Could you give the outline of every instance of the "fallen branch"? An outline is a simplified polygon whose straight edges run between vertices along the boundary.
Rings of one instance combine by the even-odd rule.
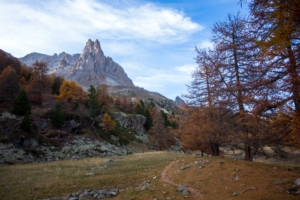
[[[246,189],[245,189],[240,193],[242,194],[247,191],[250,190],[256,190],[256,188],[255,187],[251,187]]]

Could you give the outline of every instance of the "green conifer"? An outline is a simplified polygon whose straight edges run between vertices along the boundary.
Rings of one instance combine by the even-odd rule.
[[[25,115],[28,110],[29,114],[30,114],[31,107],[30,102],[25,91],[26,90],[21,90],[18,94],[16,98],[14,100],[13,104],[13,108],[12,112],[17,115]]]

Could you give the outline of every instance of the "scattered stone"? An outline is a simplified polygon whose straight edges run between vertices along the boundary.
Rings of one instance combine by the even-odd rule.
[[[233,196],[237,196],[237,193],[234,192],[232,195]]]
[[[188,194],[189,192],[185,187],[181,186],[180,186],[176,189],[179,189],[177,190],[183,194]]]
[[[92,170],[101,169],[113,169],[118,167],[116,166],[109,165],[106,165],[102,166],[97,166],[93,168],[92,169]]]
[[[300,178],[296,179],[295,183],[296,185],[300,185]]]
[[[110,159],[106,162],[110,162],[108,163],[113,162],[115,161],[112,159]]]
[[[145,184],[141,189],[141,191],[143,191],[147,189],[147,186]]]
[[[283,179],[285,180],[277,180],[273,183],[276,185],[279,185],[284,184],[289,182],[289,180],[287,179]]]
[[[93,172],[89,172],[91,173],[86,173],[86,176],[92,176],[96,173]]]
[[[300,190],[297,189],[299,189],[298,186],[293,186],[293,187],[288,189],[287,192],[290,194],[297,195],[295,194],[300,194]]]
[[[188,164],[188,165],[182,167],[178,170],[184,170],[188,168],[192,168],[194,166],[192,164]]]

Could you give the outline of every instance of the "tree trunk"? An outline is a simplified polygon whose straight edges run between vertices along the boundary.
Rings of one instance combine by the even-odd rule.
[[[245,156],[244,160],[247,161],[253,161],[253,159],[257,151],[256,149],[252,151],[251,148],[251,146],[246,145],[244,151],[245,149]]]
[[[219,156],[219,143],[210,142],[211,149],[213,157],[214,156]]]

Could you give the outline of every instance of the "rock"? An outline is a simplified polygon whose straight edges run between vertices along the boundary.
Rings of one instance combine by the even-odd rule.
[[[144,124],[146,121],[146,117],[145,117],[142,115],[137,114],[127,115],[121,112],[114,112],[113,114],[112,112],[112,117],[117,121],[118,121],[121,126],[128,131],[135,132],[139,135],[143,134],[145,133]]]
[[[134,86],[132,81],[127,75],[122,67],[118,64],[113,61],[112,58],[105,56],[101,48],[99,41],[97,40],[94,42],[89,39],[86,45],[78,59],[74,65],[70,67],[68,71],[70,73],[65,73],[65,78],[69,80],[75,80],[76,82],[84,87],[88,87],[91,85],[95,85],[95,86],[103,84],[110,85]]]
[[[22,159],[26,152],[22,149],[19,149],[17,153],[15,154],[16,156],[16,158],[21,159]]]
[[[300,185],[300,178],[296,179],[295,183],[296,185]]]
[[[7,148],[3,143],[0,143],[0,150],[3,150]]]
[[[194,166],[192,164],[188,164],[188,165],[182,167],[178,170],[184,170],[188,168],[192,168]]]
[[[115,161],[112,159],[110,159],[106,162],[109,162],[110,163]]]
[[[11,154],[6,154],[4,157],[5,163],[12,164],[17,164],[18,162],[16,158],[17,157],[13,157],[15,156]]]
[[[297,190],[299,189],[298,186],[293,186],[293,187],[288,189],[287,192],[291,194],[300,194],[300,191]]]
[[[61,129],[62,130],[64,130],[74,135],[77,134],[81,133],[81,125],[80,123],[76,123],[76,121],[74,120],[69,120],[71,121],[67,121]]]
[[[181,186],[180,186],[176,189],[179,189],[177,190],[183,194],[188,194],[189,192],[185,187]]]
[[[182,148],[180,146],[172,145],[171,147],[170,145],[170,150],[175,151],[180,151],[178,152],[182,151]]]
[[[39,144],[35,138],[25,138],[23,142],[23,146],[27,148],[29,147],[36,148]]]
[[[51,122],[50,121],[49,119],[39,118],[37,118],[33,120],[33,123],[34,127],[39,131],[37,132],[42,132],[47,131],[50,127]]]
[[[287,179],[283,179],[285,180],[277,180],[273,183],[276,185],[279,185],[284,184],[289,182],[289,180]]]
[[[232,195],[233,196],[237,196],[237,193],[234,192]]]
[[[66,154],[70,153],[71,151],[71,147],[67,146],[65,146],[62,148],[62,152]]]
[[[175,104],[177,107],[184,108],[186,105],[187,107],[187,105],[184,100],[183,101],[180,97],[176,96],[175,100]]]

